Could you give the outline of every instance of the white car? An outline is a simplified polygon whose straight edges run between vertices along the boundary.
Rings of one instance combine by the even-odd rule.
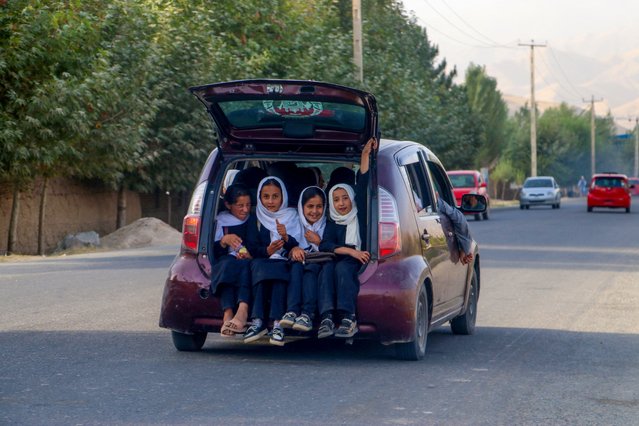
[[[528,177],[525,181],[520,194],[520,209],[528,209],[532,205],[548,205],[555,209],[560,209],[561,197],[560,188],[553,176],[538,176],[536,177]]]

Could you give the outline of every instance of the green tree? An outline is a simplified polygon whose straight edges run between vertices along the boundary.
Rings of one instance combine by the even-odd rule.
[[[478,139],[479,145],[478,154],[474,163],[476,167],[493,165],[502,152],[506,143],[505,130],[508,110],[500,92],[497,88],[497,81],[486,74],[485,67],[472,64],[466,69],[465,82],[465,88],[470,108],[479,128],[479,135]]]

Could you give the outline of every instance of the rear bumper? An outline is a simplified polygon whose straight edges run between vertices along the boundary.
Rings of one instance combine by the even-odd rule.
[[[525,206],[530,205],[552,205],[561,201],[554,196],[541,196],[537,197],[520,197],[520,204]]]
[[[629,208],[631,204],[631,196],[617,197],[600,197],[589,195],[588,197],[587,204],[589,208],[597,207],[620,208]]]
[[[357,306],[358,306],[357,318],[360,331],[356,337],[375,339],[385,344],[411,341],[415,327],[416,284],[422,278],[418,275],[424,270],[423,260],[421,265],[416,264],[412,265],[406,263],[417,263],[409,258],[399,261],[389,261],[378,264],[371,264],[360,277],[361,283]],[[200,296],[200,290],[209,286],[209,282],[199,268],[195,257],[186,255],[179,257],[171,267],[165,285],[160,314],[159,326],[165,328],[189,334],[200,332],[219,332],[222,322],[222,311],[217,298],[211,297],[204,299]]]

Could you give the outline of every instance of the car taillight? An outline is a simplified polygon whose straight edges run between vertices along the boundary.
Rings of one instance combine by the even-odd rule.
[[[183,248],[189,251],[197,252],[198,248],[201,219],[202,208],[207,182],[203,182],[197,186],[194,192],[186,215],[183,221],[183,225],[182,234],[183,234],[182,243]]]
[[[392,195],[380,186],[379,191],[379,213],[378,236],[378,241],[379,257],[382,258],[388,257],[401,252],[401,244],[399,219],[396,201]]]

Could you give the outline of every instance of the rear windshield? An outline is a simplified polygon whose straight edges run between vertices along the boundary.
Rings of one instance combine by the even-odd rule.
[[[524,184],[524,188],[551,188],[553,187],[552,180],[550,179],[545,179],[542,178],[538,179],[531,179],[527,180]]]
[[[306,123],[316,128],[325,128],[356,132],[361,132],[365,126],[366,111],[364,107],[345,103],[274,99],[268,100],[260,99],[258,100],[243,100],[219,102],[220,107],[232,126],[238,129],[245,129],[275,126],[279,127],[291,122],[298,123]]]
[[[619,178],[600,177],[602,178],[595,178],[594,185],[596,187],[620,187],[618,188],[624,187],[624,183],[623,179]]]
[[[449,177],[453,186],[461,188],[466,187],[475,187],[475,182],[473,174],[452,174],[454,175],[449,175]]]

